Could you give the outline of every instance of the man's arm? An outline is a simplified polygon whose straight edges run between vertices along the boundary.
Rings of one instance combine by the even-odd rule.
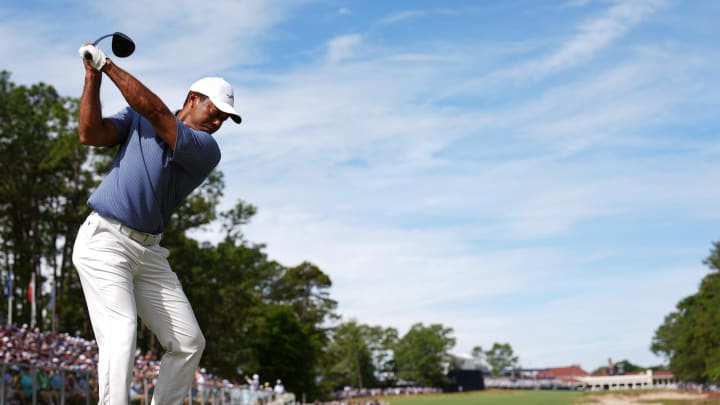
[[[175,116],[159,97],[146,87],[138,80],[127,72],[113,63],[108,57],[102,70],[115,84],[125,99],[131,107],[148,120],[156,131],[159,137],[169,145],[174,150],[176,145],[177,129],[177,122]]]
[[[89,64],[85,63],[86,72],[84,85],[79,107],[78,127],[81,144],[93,146],[112,146],[118,143],[118,135],[115,126],[108,120],[103,120],[102,115],[100,99],[100,86],[102,78],[102,73],[91,67]]]

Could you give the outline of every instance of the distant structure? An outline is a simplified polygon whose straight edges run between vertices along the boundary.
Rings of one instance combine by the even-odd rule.
[[[642,372],[617,374],[604,376],[597,376],[595,375],[577,378],[577,388],[592,391],[619,390],[649,389],[660,388],[677,388],[677,381],[674,375],[671,371],[656,371],[649,370]]]
[[[641,372],[629,373],[617,373],[610,370],[614,370],[612,360],[609,360],[608,375],[592,375],[576,365],[565,367],[549,368],[538,373],[537,378],[556,379],[571,384],[576,389],[580,389],[594,391],[613,390],[651,389],[654,388],[676,388],[677,381],[671,371],[655,371],[649,370]]]
[[[571,366],[548,368],[541,370],[537,372],[536,378],[541,379],[559,380],[568,383],[576,383],[578,378],[590,376],[590,374],[578,365],[571,365]]]
[[[477,359],[470,356],[456,355],[451,355],[451,359],[446,366],[446,374],[449,384],[447,390],[451,392],[476,391],[485,389],[485,385],[484,381],[485,375],[489,372],[489,368],[483,363]]]
[[[601,374],[592,375],[577,365],[547,368],[525,369],[517,369],[505,373],[504,377],[491,378],[487,376],[484,380],[486,388],[513,389],[556,389],[598,391],[625,390],[656,389],[658,388],[671,389],[677,388],[677,381],[671,371],[654,371],[650,370],[632,373],[619,372],[612,374],[603,368]]]

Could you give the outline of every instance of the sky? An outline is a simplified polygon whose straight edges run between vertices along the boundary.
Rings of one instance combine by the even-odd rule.
[[[264,244],[269,257],[289,267],[311,261],[332,278],[331,294],[344,321],[396,328],[402,336],[414,323],[452,327],[456,341],[452,353],[469,354],[475,345],[487,349],[495,342],[509,342],[523,367],[583,366],[588,372],[622,358],[644,367],[665,363],[648,349],[655,331],[682,298],[695,293],[708,268],[702,263],[720,234],[720,68],[720,2],[668,0],[466,0],[428,1],[272,0],[192,1],[186,0],[60,1],[13,0],[0,2],[0,65],[16,84],[49,83],[65,96],[80,97],[84,73],[77,47],[116,30],[133,37],[137,48],[132,57],[113,60],[138,78],[174,109],[179,108],[191,83],[204,76],[221,76],[233,84],[242,125],[227,122],[215,136],[221,148],[226,185],[223,208],[241,199],[258,207],[258,213],[244,231],[249,241]],[[103,81],[103,112],[111,115],[126,104],[111,82]],[[110,55],[110,40],[99,43]],[[208,230],[197,238],[218,237]]]

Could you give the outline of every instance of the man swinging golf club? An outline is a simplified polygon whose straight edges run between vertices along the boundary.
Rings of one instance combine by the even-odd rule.
[[[187,195],[203,182],[220,160],[220,150],[212,135],[228,117],[240,124],[241,118],[234,108],[233,88],[224,80],[216,77],[204,78],[192,84],[182,108],[175,114],[151,91],[138,80],[113,62],[96,44],[85,44],[79,50],[85,69],[84,85],[79,108],[79,137],[82,144],[94,146],[119,146],[110,169],[87,202],[93,210],[79,230],[74,248],[73,261],[80,278],[99,352],[98,372],[100,404],[127,405],[134,363],[137,316],[152,330],[165,351],[152,401],[156,405],[180,405],[189,390],[206,343],[190,304],[167,259],[169,252],[158,244],[173,211]],[[103,73],[108,76],[128,103],[127,107],[113,116],[102,118],[100,88]]]

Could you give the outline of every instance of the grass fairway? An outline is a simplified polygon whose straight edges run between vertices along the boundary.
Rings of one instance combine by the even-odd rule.
[[[519,391],[490,390],[476,392],[430,395],[387,397],[383,398],[384,402],[388,402],[392,405],[571,405],[584,394],[582,392],[570,391]]]

